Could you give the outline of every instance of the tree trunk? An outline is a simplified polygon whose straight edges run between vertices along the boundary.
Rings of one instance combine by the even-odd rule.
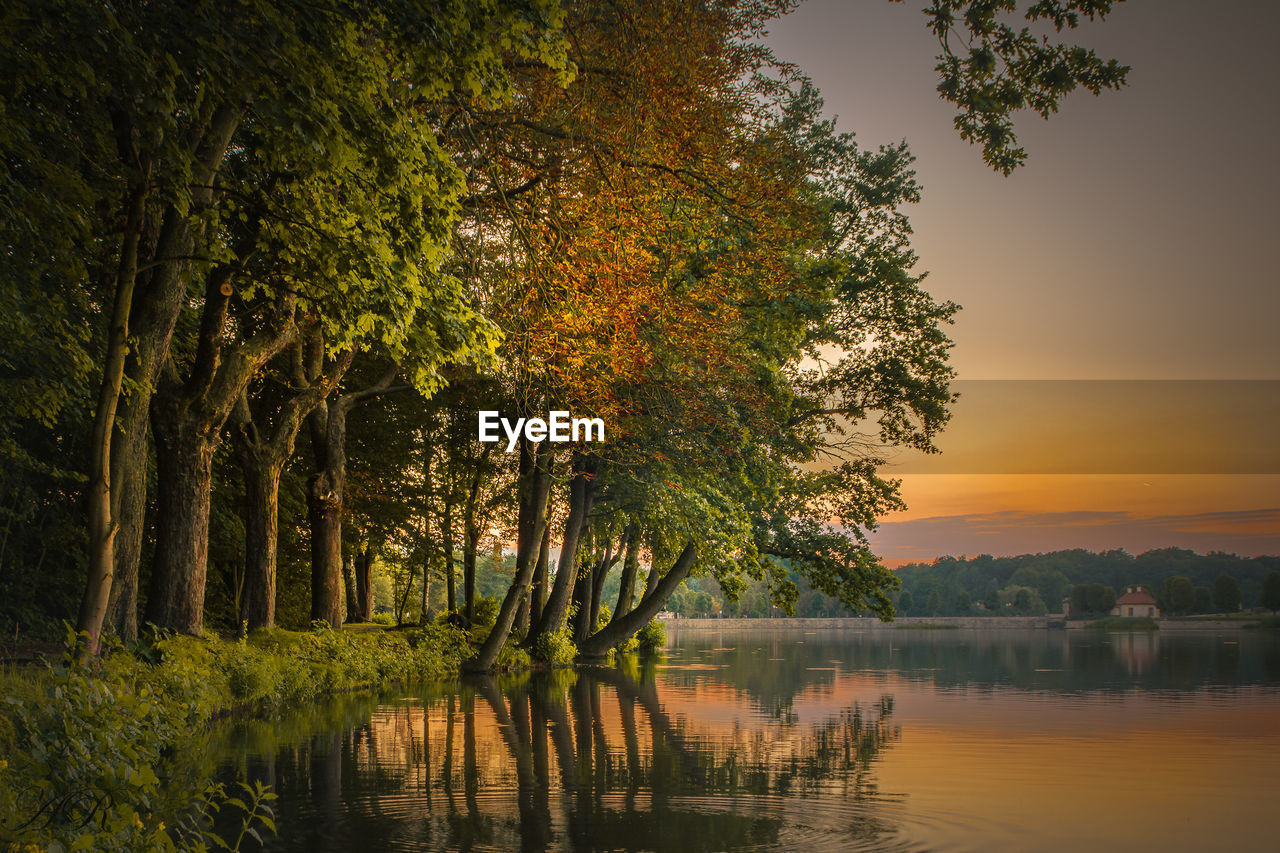
[[[464,663],[463,670],[470,672],[487,672],[493,667],[509,634],[520,602],[527,594],[536,561],[536,553],[543,536],[546,520],[546,504],[550,489],[550,443],[545,441],[536,444],[536,451],[530,447],[531,442],[522,438],[520,451],[519,500],[517,527],[517,549],[515,577],[504,598],[493,627],[485,641],[473,657]]]
[[[573,614],[571,618],[572,638],[575,643],[580,643],[591,633],[587,621],[590,599],[591,578],[596,561],[593,551],[594,544],[592,531],[588,528],[583,534],[584,541],[580,542],[579,553],[583,555],[578,562],[577,572],[571,597]]]
[[[278,497],[281,472],[293,454],[297,434],[305,417],[329,395],[350,366],[353,354],[348,352],[338,357],[320,376],[306,377],[300,346],[293,349],[294,372],[292,394],[283,402],[274,418],[274,430],[266,436],[257,428],[246,392],[242,392],[235,408],[233,436],[244,476],[246,492],[245,509],[246,554],[245,593],[240,609],[240,618],[251,630],[274,627],[278,533]]]
[[[518,606],[515,619],[513,626],[513,632],[522,637],[527,636],[529,624],[529,595],[527,590],[525,595],[523,595]]]
[[[596,629],[602,605],[603,589],[608,575],[616,559],[613,549],[613,543],[609,542],[606,548],[605,555],[598,568],[593,574],[592,581],[589,618],[587,624],[590,633]],[[619,543],[620,549],[623,544]]]
[[[161,628],[194,635],[201,633],[207,564],[212,463],[217,443],[217,432],[210,433],[201,420],[168,400],[153,412],[153,429],[156,441],[158,480],[158,503],[162,510],[157,517],[157,539],[146,613],[147,621]]]
[[[120,269],[129,276],[128,288],[143,288],[122,301],[118,273],[115,308],[127,303],[128,362],[117,362],[114,355],[125,355],[109,343],[104,369],[103,391],[115,386],[113,409],[122,402],[122,410],[108,419],[100,406],[95,412],[95,432],[100,418],[108,434],[96,436],[91,453],[107,448],[109,457],[91,460],[91,479],[109,472],[107,502],[90,499],[90,576],[81,616],[99,625],[89,633],[96,640],[105,617],[126,642],[137,638],[137,585],[146,507],[147,433],[152,393],[168,355],[173,331],[187,293],[189,262],[195,238],[187,217],[212,203],[214,180],[239,121],[240,106],[225,104],[214,111],[208,123],[198,134],[192,173],[191,208],[180,212],[171,205],[165,210],[153,248],[150,274],[139,277],[138,259],[139,239],[146,226],[144,201],[148,174],[144,178],[126,219]],[[110,513],[109,531],[116,537],[109,544],[94,534],[104,509]],[[117,367],[127,372],[131,391],[121,400],[120,383],[115,380]],[[120,128],[119,139],[131,139],[130,128]],[[109,341],[121,330],[114,317]],[[137,152],[121,153],[128,162]],[[114,441],[109,435],[113,427],[119,435]],[[101,547],[110,544],[112,553]]]
[[[139,571],[147,510],[150,408],[152,399],[189,286],[189,262],[185,260],[192,253],[193,235],[184,216],[171,208],[165,216],[153,253],[156,258],[182,258],[161,263],[139,281],[144,289],[135,296],[134,312],[130,316],[131,350],[126,369],[130,391],[122,400],[117,420],[117,439],[112,449],[113,512],[120,528],[116,540],[116,565],[107,617],[121,639],[133,642],[137,637]]]
[[[313,475],[308,482],[308,514],[311,537],[312,576],[311,580],[312,596],[310,619],[326,621],[333,629],[342,625],[341,598],[339,587],[339,577],[341,570],[341,487],[335,486],[332,471],[322,471]]]
[[[113,304],[104,359],[103,377],[100,385],[91,438],[88,495],[89,571],[78,619],[78,630],[89,633],[88,652],[96,654],[108,605],[115,566],[115,540],[119,527],[113,515],[111,484],[112,448],[117,409],[122,392],[126,357],[128,352],[129,320],[138,270],[138,251],[150,178],[148,169],[135,180],[127,206],[125,228],[114,286]]]
[[[627,541],[619,589],[619,596],[613,614],[614,619],[626,614],[631,608],[634,596],[634,586],[638,570],[639,548],[639,529],[636,523],[632,522],[628,528],[626,535]]]
[[[357,609],[359,622],[372,622],[373,603],[371,588],[371,571],[376,558],[376,550],[372,544],[367,543],[357,551],[354,563],[355,571],[355,581],[358,605]]]
[[[276,600],[278,518],[278,494],[283,460],[265,458],[265,453],[241,450],[241,465],[245,481],[245,582],[239,617],[250,630],[274,627]]]
[[[453,551],[453,532],[451,503],[446,495],[443,512],[442,525],[442,544],[444,568],[446,583],[446,609],[451,615],[457,611],[455,571]]]
[[[595,459],[577,455],[574,459],[570,484],[570,508],[565,528],[555,581],[540,618],[524,644],[531,649],[541,636],[558,631],[564,623],[573,586],[576,579],[577,547],[591,508],[594,489]]]
[[[342,625],[341,598],[339,587],[342,565],[342,505],[345,482],[345,461],[346,415],[350,405],[339,398],[318,406],[308,418],[316,469],[308,482],[308,510],[311,533],[312,591],[311,620],[324,620],[334,629]],[[348,607],[349,611],[353,603],[349,598]],[[358,613],[358,590],[356,600]]]
[[[526,638],[534,626],[541,620],[547,595],[551,527],[549,518],[545,519],[543,536],[540,545],[529,598],[529,628],[526,632]]]
[[[419,623],[425,625],[427,621],[429,608],[431,561],[433,550],[430,535],[431,458],[432,452],[430,444],[425,447],[423,470],[423,481],[426,492],[424,503],[422,532],[423,552],[423,562],[422,566],[423,576]]]
[[[655,585],[652,591],[632,610],[620,618],[615,618],[605,627],[588,638],[580,647],[580,657],[584,659],[598,659],[630,638],[661,611],[669,597],[689,574],[696,560],[696,546],[691,541],[683,549],[672,568]]]
[[[347,393],[319,404],[307,418],[316,470],[308,481],[308,503],[312,542],[312,596],[311,619],[327,621],[334,629],[342,624],[341,599],[339,586],[342,569],[342,519],[345,488],[346,428],[348,414],[355,405],[369,398],[400,389],[389,386],[399,369],[393,365],[371,386],[361,391]],[[312,376],[319,374],[318,363],[322,356],[321,348],[312,340],[307,358]]]
[[[159,627],[198,634],[203,616],[190,610],[203,608],[208,548],[208,521],[212,456],[223,427],[256,373],[292,341],[298,330],[293,321],[294,296],[284,296],[279,303],[275,321],[251,337],[231,345],[227,339],[229,295],[234,265],[223,265],[209,271],[195,355],[185,380],[179,378],[177,366],[171,359],[166,366],[167,374],[152,404],[152,426],[156,438],[159,488],[157,541],[151,588],[161,599],[147,601],[150,620]],[[188,460],[161,460],[161,456],[190,456]],[[192,536],[200,537],[199,545],[191,541]],[[183,490],[200,490],[187,495]]]
[[[152,395],[150,390],[134,387],[123,406],[123,413],[118,420],[120,428],[112,448],[113,515],[119,524],[115,544],[115,570],[105,621],[123,641],[132,642],[137,639],[138,597],[138,576],[144,537],[148,480],[147,465],[151,448],[148,412]]]
[[[475,508],[472,503],[466,507],[464,518],[463,558],[464,616],[468,627],[474,622],[475,614],[475,577],[477,557],[480,535],[480,531],[475,521]]]
[[[345,594],[346,617],[345,621],[351,623],[359,621],[358,599],[355,582],[354,559],[348,554],[343,560],[342,572]]]

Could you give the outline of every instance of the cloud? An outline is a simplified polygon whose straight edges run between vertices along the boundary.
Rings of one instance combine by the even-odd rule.
[[[1218,550],[1249,556],[1280,553],[1280,508],[1260,508],[1251,510],[1170,515],[1141,516],[1121,511],[1026,512],[1015,510],[932,517],[900,522],[885,522],[868,536],[874,549],[890,565],[948,555],[973,555],[984,553],[999,556],[1077,548],[1096,550],[1123,548],[1134,553],[1165,547],[1181,547],[1203,552]]]

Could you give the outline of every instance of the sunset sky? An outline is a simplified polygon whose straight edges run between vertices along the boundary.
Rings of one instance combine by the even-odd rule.
[[[929,291],[963,305],[953,334],[961,400],[938,459],[900,458],[887,471],[902,478],[908,513],[886,517],[874,542],[891,564],[949,554],[1010,554],[1069,547],[1146,549],[1171,545],[1246,554],[1280,553],[1280,292],[1271,254],[1280,172],[1274,161],[1280,116],[1274,96],[1280,76],[1271,41],[1280,23],[1280,4],[1236,1],[1130,0],[1119,4],[1104,24],[1085,27],[1072,38],[1132,66],[1128,88],[1118,93],[1072,95],[1050,122],[1028,115],[1016,125],[1030,162],[1007,180],[989,169],[952,128],[952,110],[934,92],[936,42],[911,2],[809,0],[773,27],[768,43],[811,75],[842,126],[869,147],[906,138],[914,151],[925,200],[909,211]]]

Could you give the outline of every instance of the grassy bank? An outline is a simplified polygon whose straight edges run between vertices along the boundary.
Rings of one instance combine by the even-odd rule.
[[[1087,622],[1086,629],[1106,631],[1156,631],[1160,629],[1158,623],[1154,618],[1144,617],[1131,617],[1109,616]]]
[[[309,701],[323,694],[438,677],[455,671],[471,647],[466,633],[449,625],[406,630],[261,632],[240,641],[174,636],[79,663],[71,653],[49,667],[8,667],[0,694],[6,710],[0,718],[0,849],[16,851],[154,851],[236,849],[238,840],[210,835],[207,818],[216,809],[243,811],[245,833],[272,829],[269,792],[256,788],[228,792],[209,785],[213,769],[202,764],[202,751],[191,746],[211,717],[238,709],[263,710]]]

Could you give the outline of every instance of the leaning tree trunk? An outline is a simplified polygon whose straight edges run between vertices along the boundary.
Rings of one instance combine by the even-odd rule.
[[[572,638],[575,644],[585,640],[591,631],[587,621],[590,604],[591,581],[597,563],[594,552],[594,533],[588,526],[579,545],[579,553],[583,556],[579,562],[571,597],[571,608],[574,614],[570,617]]]
[[[605,627],[588,638],[580,647],[580,657],[587,659],[599,659],[630,638],[661,611],[669,597],[689,574],[696,560],[696,546],[691,541],[683,549],[672,568],[656,583],[651,592],[632,610],[624,615],[615,618]]]
[[[631,609],[634,596],[634,586],[638,571],[639,555],[639,529],[634,520],[628,528],[626,535],[627,541],[619,589],[619,596],[614,610],[613,619],[624,615]]]
[[[592,578],[589,619],[587,623],[589,632],[595,631],[602,605],[603,591],[607,577],[618,557],[613,551],[613,545],[611,541],[606,548],[605,555],[597,571]],[[625,543],[619,542],[619,552]]]
[[[557,572],[551,592],[541,614],[541,618],[531,630],[525,642],[526,647],[532,648],[540,638],[558,631],[564,623],[577,573],[577,548],[591,508],[594,489],[594,476],[595,460],[580,455],[575,457],[572,467],[573,474],[570,483],[570,509],[565,525]]]
[[[536,451],[530,448],[530,442],[522,437],[519,464],[519,501],[517,525],[517,549],[515,577],[504,598],[493,627],[485,641],[473,656],[462,665],[467,672],[487,672],[493,667],[508,636],[521,600],[527,595],[546,521],[546,504],[550,489],[550,443],[545,441],[538,443]]]

